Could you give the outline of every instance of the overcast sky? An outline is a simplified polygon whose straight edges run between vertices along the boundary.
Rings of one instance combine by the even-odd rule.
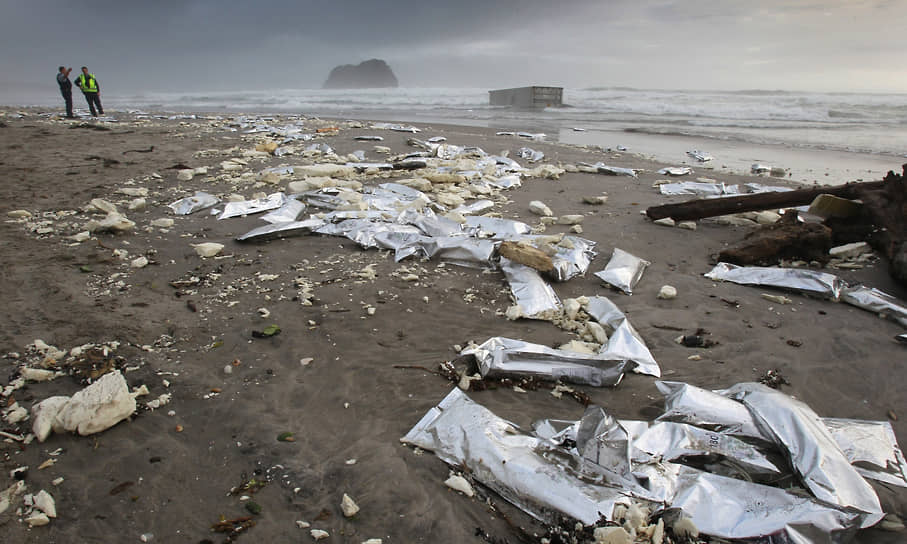
[[[377,58],[386,59],[404,87],[503,87],[537,84],[579,88],[593,86],[688,89],[775,89],[832,91],[907,91],[907,0],[335,0],[311,1],[147,0],[1,0],[3,28],[0,38],[0,101],[23,89],[48,87],[56,94],[53,78],[59,65],[90,67],[106,92],[169,91],[212,91],[320,87],[333,66]]]

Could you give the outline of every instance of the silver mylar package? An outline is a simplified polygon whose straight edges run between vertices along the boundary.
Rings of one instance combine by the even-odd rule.
[[[437,258],[451,263],[469,267],[493,267],[493,261],[496,251],[496,243],[490,240],[482,240],[468,237],[464,235],[426,237],[414,244],[429,259]]]
[[[861,285],[856,287],[845,289],[840,297],[842,301],[858,307],[884,316],[894,320],[904,326],[907,326],[907,307],[900,301],[894,297],[877,289],[866,287]]]
[[[480,216],[466,216],[466,226],[477,231],[476,236],[497,239],[509,239],[518,237],[521,235],[527,234],[531,231],[531,227],[525,223],[518,221],[506,219]]]
[[[466,467],[474,478],[535,518],[550,523],[554,522],[558,514],[569,516],[587,525],[597,522],[602,514],[610,520],[615,504],[630,505],[631,499],[620,489],[590,483],[571,474],[544,456],[544,440],[520,432],[515,426],[472,401],[460,389],[453,389],[437,407],[433,408],[404,436],[401,441],[433,452],[450,465]]]
[[[667,167],[659,170],[657,173],[663,175],[678,176],[689,175],[693,173],[693,170],[689,167]]]
[[[576,449],[583,458],[619,475],[630,475],[631,442],[629,433],[616,419],[597,406],[589,406],[580,421],[576,433]]]
[[[722,183],[692,182],[677,182],[675,183],[665,183],[658,186],[660,194],[665,195],[695,195],[705,197],[715,197],[740,194],[738,185],[726,185]]]
[[[832,418],[822,418],[822,421],[848,460],[862,476],[902,487],[907,487],[907,463],[897,441],[891,424],[886,421],[868,421]]]
[[[177,215],[188,215],[195,212],[215,205],[221,201],[218,198],[208,193],[199,191],[192,196],[180,199],[172,203],[168,207]]]
[[[757,426],[752,415],[744,405],[719,393],[680,382],[664,381],[656,381],[655,385],[665,397],[665,412],[655,420],[680,422],[731,435],[747,437],[770,441],[771,437],[764,434]]]
[[[605,282],[619,289],[628,295],[632,294],[632,290],[640,280],[646,267],[651,263],[618,248],[614,248],[611,258],[603,271],[594,274]]]
[[[907,466],[889,422],[830,418],[820,418],[848,461],[864,477],[907,488]],[[655,421],[677,421],[729,435],[753,438],[768,442],[773,438],[759,430],[749,410],[741,403],[718,393],[680,382],[656,381],[656,386],[665,397],[665,413]]]
[[[620,167],[610,166],[600,162],[594,164],[582,163],[583,162],[576,164],[579,171],[590,173],[596,173],[608,175],[621,175],[636,178],[638,177],[637,172],[633,169]]]
[[[758,383],[740,383],[723,392],[729,397],[741,401],[752,413],[758,426],[771,436],[781,449],[789,453],[789,459],[806,487],[817,499],[840,506],[854,508],[866,513],[861,526],[869,527],[881,520],[884,516],[878,497],[870,485],[851,465],[818,415],[805,404],[789,396]]]
[[[501,257],[500,266],[509,284],[514,301],[521,309],[522,316],[537,319],[550,320],[560,315],[563,310],[562,303],[553,289],[541,276],[535,269],[508,259]]]
[[[265,225],[254,229],[236,238],[237,241],[261,241],[274,238],[283,238],[305,234],[309,234],[326,224],[321,219],[308,219],[308,220],[279,223]]]
[[[223,211],[218,218],[219,220],[229,218],[258,213],[279,208],[285,204],[287,197],[283,192],[277,192],[271,194],[264,198],[247,201],[225,203]]]
[[[460,355],[474,355],[480,374],[491,378],[512,376],[535,377],[596,386],[616,386],[621,381],[627,362],[622,360],[609,360],[599,356],[565,351],[517,340],[499,337],[493,337],[478,346],[468,347],[462,351]]]
[[[420,213],[414,210],[406,210],[397,217],[397,222],[402,223],[411,224],[415,226],[423,233],[427,236],[449,236],[455,234],[461,234],[463,231],[460,224],[443,216],[439,216],[427,209]]]
[[[493,208],[495,204],[491,201],[486,199],[480,199],[468,204],[465,204],[456,208],[451,211],[465,215],[471,215],[483,213]]]
[[[748,474],[756,478],[779,477],[784,473],[767,455],[755,447],[732,436],[703,429],[683,423],[659,422],[649,427],[632,445],[634,449],[663,460],[678,462],[687,457],[715,456],[732,461],[736,467],[742,469]]]
[[[660,377],[661,373],[660,368],[641,337],[631,324],[622,311],[611,301],[605,297],[594,296],[589,298],[586,308],[586,312],[599,323],[611,329],[607,345],[602,346],[600,353],[611,358],[617,358],[626,359],[634,362],[633,372]]]
[[[319,234],[335,235],[344,236],[355,242],[365,249],[371,249],[381,247],[375,238],[378,233],[389,232],[397,232],[419,234],[419,230],[414,226],[395,223],[382,222],[363,219],[348,219],[336,224],[327,224],[317,230]]]
[[[552,257],[553,270],[546,274],[559,282],[564,282],[578,276],[584,276],[596,254],[594,250],[595,242],[583,238],[572,236],[565,236],[561,243],[554,245],[556,252]]]
[[[769,286],[822,295],[834,300],[838,299],[845,284],[835,275],[817,271],[787,268],[763,267],[744,267],[722,262],[704,275],[710,279],[728,281],[739,284]]]
[[[784,544],[831,544],[848,541],[860,525],[861,513],[836,507],[777,488],[700,471],[685,466],[679,472],[675,492],[669,503],[669,508],[682,510],[684,516],[690,518],[701,533],[728,539],[755,539],[761,537],[771,537],[766,542]]]
[[[306,206],[304,202],[291,198],[281,207],[262,216],[262,220],[271,223],[279,223],[296,221],[300,214],[305,210]]]

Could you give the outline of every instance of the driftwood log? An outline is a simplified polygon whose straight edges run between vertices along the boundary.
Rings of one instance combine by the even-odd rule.
[[[863,192],[883,187],[885,180],[873,182],[854,182],[839,186],[821,187],[782,192],[770,192],[730,197],[707,199],[697,199],[685,202],[651,207],[646,210],[646,215],[654,220],[670,217],[677,221],[695,220],[716,216],[771,209],[808,205],[820,194],[829,194],[849,199],[860,199]]]
[[[856,217],[843,219],[839,218],[826,221],[826,225],[832,229],[835,242],[854,241],[857,234],[889,259],[889,270],[892,277],[901,284],[907,285],[907,163],[901,175],[890,171],[882,181],[858,183],[854,182],[839,186],[811,188],[786,192],[763,193],[728,198],[698,199],[681,203],[650,207],[645,212],[653,220],[670,217],[676,220],[693,220],[716,216],[752,211],[798,206],[810,204],[819,194],[830,194],[843,198],[863,201],[862,213]],[[762,259],[771,246],[769,242],[758,247],[763,254],[758,257]]]

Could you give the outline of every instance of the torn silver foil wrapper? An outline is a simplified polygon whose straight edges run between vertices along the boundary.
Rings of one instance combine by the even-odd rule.
[[[275,209],[279,208],[285,204],[287,199],[286,195],[282,192],[277,192],[271,194],[264,198],[247,201],[225,203],[223,212],[218,217],[219,220],[229,218],[253,214]]]
[[[460,389],[453,389],[437,407],[432,408],[400,441],[433,452],[448,464],[467,468],[474,478],[535,518],[548,523],[554,522],[559,515],[567,515],[587,525],[595,524],[602,515],[610,519],[616,504],[630,505],[631,499],[619,489],[590,483],[567,472],[546,457],[544,440],[520,432],[515,426],[472,401]]]
[[[715,392],[681,382],[665,381],[656,381],[655,385],[665,397],[665,412],[655,421],[669,421],[686,423],[725,434],[754,438],[770,441],[770,437],[763,434],[756,424],[749,410],[741,403]]]
[[[615,248],[609,261],[604,270],[594,274],[605,282],[619,289],[628,295],[632,295],[632,290],[640,280],[646,267],[651,263],[618,248]]]
[[[769,479],[782,476],[783,472],[769,457],[754,446],[732,436],[699,428],[688,424],[668,422],[658,422],[647,429],[633,444],[633,448],[642,452],[653,458],[670,462],[682,462],[686,458],[716,457],[719,461],[726,460],[731,462],[734,469],[742,470],[755,479]]]
[[[544,153],[527,147],[521,147],[517,152],[517,156],[521,158],[526,159],[531,163],[534,163],[544,159]]]
[[[442,216],[438,216],[430,210],[427,209],[420,212],[413,210],[407,210],[401,213],[397,218],[397,222],[406,224],[410,224],[416,227],[427,236],[450,236],[464,233],[460,224],[452,220]]]
[[[660,368],[638,332],[634,329],[625,315],[614,303],[605,297],[590,297],[586,307],[586,312],[599,323],[611,329],[607,345],[602,346],[600,353],[610,358],[626,359],[634,363],[633,372],[660,377],[661,373]]]
[[[777,488],[700,471],[684,467],[675,483],[676,490],[670,501],[670,508],[682,510],[684,516],[690,518],[702,534],[729,539],[764,539],[757,542],[785,544],[833,544],[847,541],[856,531],[862,517],[860,513],[830,506],[806,497]]]
[[[500,189],[508,189],[521,187],[522,183],[519,175],[513,174],[511,175],[505,175],[501,176],[496,179],[488,181],[489,184]]]
[[[493,260],[496,253],[496,244],[492,241],[472,238],[461,236],[426,237],[405,247],[415,247],[426,257],[430,259],[438,258],[446,262],[468,267],[490,268],[494,266]]]
[[[727,263],[721,262],[704,276],[716,280],[728,281],[744,285],[757,285],[775,287],[824,296],[834,300],[838,299],[845,285],[838,277],[832,274],[810,270],[768,267],[743,267]]]
[[[822,418],[822,421],[847,459],[863,477],[872,479],[901,487],[907,487],[907,465],[903,453],[899,447],[891,424],[886,421],[868,421],[832,418]]]
[[[739,194],[739,187],[736,185],[726,185],[722,183],[690,182],[681,182],[677,183],[665,183],[658,186],[661,195],[695,195],[703,197],[716,197]]]
[[[481,199],[455,208],[452,212],[458,213],[464,215],[471,215],[480,214],[489,211],[494,207],[494,203],[489,200]]]
[[[299,216],[307,207],[304,202],[291,198],[281,207],[262,216],[262,220],[271,223],[280,223],[296,221]]]
[[[309,219],[301,221],[295,221],[280,223],[269,224],[254,229],[234,239],[242,242],[261,241],[278,238],[284,238],[306,234],[309,234],[323,226],[325,222],[319,219]]]
[[[596,173],[608,175],[621,175],[636,178],[638,177],[637,172],[633,169],[620,167],[610,166],[600,162],[593,164],[579,162],[577,165],[578,170],[589,173]]]
[[[493,337],[478,346],[465,348],[460,355],[473,355],[476,359],[480,374],[484,377],[533,377],[596,386],[617,386],[622,378],[628,362],[621,360],[609,360],[599,356],[565,351],[517,340],[499,337]]]
[[[622,426],[620,422],[597,406],[589,406],[583,416],[579,421],[575,436],[576,448],[582,458],[619,475],[629,475],[631,471],[631,438],[629,432]]]
[[[841,295],[842,301],[865,310],[878,314],[893,320],[904,326],[907,326],[907,306],[896,298],[877,289],[861,286],[845,289]]]
[[[565,282],[577,276],[584,276],[596,254],[594,250],[595,242],[583,238],[572,236],[565,236],[561,242],[553,246],[556,251],[552,257],[553,269],[545,274],[558,282]]]
[[[805,485],[816,498],[831,504],[857,509],[866,514],[861,527],[872,526],[884,517],[877,495],[863,477],[854,469],[816,413],[805,404],[759,383],[742,383],[734,386],[723,392],[729,397],[740,401],[750,410],[757,424],[782,450],[789,453],[789,460]]]
[[[419,229],[410,225],[402,225],[397,223],[379,222],[362,219],[348,219],[335,224],[328,223],[315,231],[320,234],[339,236],[344,236],[353,241],[365,249],[372,249],[381,247],[375,237],[380,233],[391,232],[419,234]]]
[[[199,191],[192,196],[180,199],[172,203],[168,207],[177,215],[187,215],[213,206],[221,202],[218,198],[208,193]]]
[[[526,234],[530,234],[531,228],[528,224],[518,221],[506,219],[480,216],[466,216],[466,228],[476,230],[475,236],[486,238],[492,238],[502,240],[513,239]]]
[[[689,167],[668,167],[660,169],[656,172],[661,175],[678,176],[688,175],[693,173],[693,170]]]
[[[678,421],[724,434],[760,440],[767,443],[773,439],[758,429],[751,413],[742,403],[727,397],[718,392],[704,389],[681,382],[656,381],[656,386],[665,397],[665,413],[655,421]],[[907,466],[889,422],[830,418],[822,418],[821,420],[848,461],[864,477],[907,488]]]
[[[534,319],[551,320],[563,313],[562,303],[553,289],[541,276],[535,269],[502,257],[500,261],[501,268],[509,284],[514,301],[520,308],[522,316]]]

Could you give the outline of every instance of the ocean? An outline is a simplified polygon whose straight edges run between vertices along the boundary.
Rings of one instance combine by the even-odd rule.
[[[452,88],[413,88],[346,90],[293,89],[204,93],[146,93],[129,95],[106,92],[102,97],[106,107],[121,110],[232,113],[241,112],[290,113],[347,119],[455,124],[544,133],[549,141],[594,145],[642,154],[666,163],[695,165],[704,171],[748,171],[753,162],[786,169],[790,179],[807,183],[838,183],[860,179],[877,179],[907,161],[907,94],[817,93],[754,90],[733,92],[652,90],[612,87],[564,90],[564,107],[529,112],[488,105],[488,89]],[[700,166],[685,151],[701,149],[715,158]]]

